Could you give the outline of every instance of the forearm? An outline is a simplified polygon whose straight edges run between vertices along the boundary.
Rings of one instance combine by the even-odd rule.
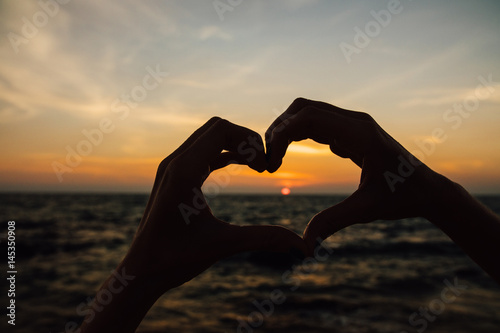
[[[148,311],[162,293],[157,290],[154,283],[143,277],[132,273],[127,267],[123,262],[107,279],[96,294],[96,296],[90,308],[86,311],[87,315],[81,327],[81,333],[108,332],[134,332]]]
[[[500,267],[499,263],[500,247],[500,218],[488,208],[473,197],[461,186],[445,178],[440,184],[440,188],[436,192],[434,197],[435,203],[429,214],[428,219],[443,231],[473,259],[478,265],[500,284]]]

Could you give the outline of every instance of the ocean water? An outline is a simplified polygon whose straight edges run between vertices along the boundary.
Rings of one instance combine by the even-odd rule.
[[[157,302],[139,327],[138,332],[429,332],[500,332],[500,287],[439,230],[423,219],[407,219],[399,221],[380,221],[366,225],[353,226],[339,232],[324,243],[326,249],[318,260],[301,261],[285,255],[262,253],[247,253],[223,260],[190,282],[165,294]],[[76,311],[80,303],[87,303],[101,284],[125,254],[147,202],[148,195],[112,194],[1,194],[0,199],[1,244],[0,269],[2,277],[0,332],[64,332],[67,323],[83,321]],[[340,196],[293,196],[221,195],[209,200],[215,216],[235,224],[281,224],[301,234],[308,220],[317,212],[344,199]],[[16,220],[16,327],[7,324],[6,308],[7,304],[7,250],[5,234],[8,220]],[[500,215],[500,196],[486,196],[478,198]]]

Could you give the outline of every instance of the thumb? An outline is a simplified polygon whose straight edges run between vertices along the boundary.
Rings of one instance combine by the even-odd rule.
[[[228,243],[227,254],[232,255],[242,252],[253,251],[266,251],[286,253],[299,254],[305,256],[307,250],[304,240],[294,232],[284,227],[280,226],[265,225],[257,226],[242,226],[230,225],[230,232],[229,234],[231,239]]]
[[[304,230],[304,235],[303,237],[307,247],[309,257],[312,254],[316,246],[324,240],[338,231],[351,225],[359,223],[366,223],[371,221],[369,217],[369,206],[362,193],[358,190],[343,201],[333,206],[322,211],[314,216]]]

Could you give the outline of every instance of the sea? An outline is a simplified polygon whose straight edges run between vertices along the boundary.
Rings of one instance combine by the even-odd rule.
[[[325,249],[318,258],[301,260],[292,256],[258,252],[246,253],[222,260],[191,281],[166,293],[153,306],[137,330],[144,333],[163,332],[278,332],[327,332],[394,333],[453,332],[500,333],[500,286],[486,274],[437,228],[422,218],[393,221],[377,221],[370,224],[352,226],[339,232],[324,242]],[[0,324],[0,332],[76,332],[75,325],[83,320],[77,310],[93,298],[97,289],[125,255],[143,213],[148,197],[143,194],[23,194],[0,194],[0,273],[2,277],[0,298],[2,313]],[[228,222],[244,225],[272,224],[285,226],[301,234],[312,215],[346,198],[339,195],[219,195],[209,200],[214,215]],[[7,249],[9,221],[15,221],[15,297],[8,297],[10,285]],[[500,215],[500,195],[477,198]],[[9,302],[15,298],[15,326],[8,323]]]

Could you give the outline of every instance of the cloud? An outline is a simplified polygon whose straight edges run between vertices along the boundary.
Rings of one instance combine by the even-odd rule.
[[[492,85],[487,88],[483,88],[477,91],[476,88],[481,82],[477,81],[469,88],[453,88],[427,89],[412,93],[416,96],[404,100],[399,103],[399,107],[406,108],[421,106],[431,106],[442,107],[440,106],[450,107],[456,103],[461,103],[468,98],[475,97],[479,97],[479,101],[487,101],[495,103],[500,103],[500,84],[496,84]]]
[[[204,123],[207,119],[199,117],[187,115],[176,113],[153,113],[155,114],[150,114],[142,116],[141,117],[142,120],[155,123],[159,123],[179,126],[188,125],[200,125]]]
[[[142,121],[157,124],[165,124],[178,127],[183,126],[200,126],[208,120],[205,116],[194,114],[190,107],[182,102],[170,99],[164,102],[162,107],[141,107],[141,112],[137,114],[136,118]]]
[[[209,26],[203,26],[199,32],[199,39],[203,40],[214,39],[219,39],[227,41],[234,39],[232,35],[228,33],[223,31],[220,27],[211,25]]]
[[[417,76],[423,73],[431,73],[434,71],[439,71],[443,65],[461,57],[462,54],[466,54],[470,49],[462,43],[458,43],[439,52],[426,57],[417,64],[413,64],[406,69],[399,72],[391,72],[386,70],[381,72],[377,70],[377,72],[383,75],[373,76],[375,84],[366,83],[363,88],[354,90],[355,91],[342,97],[336,103],[340,105],[348,105],[353,104],[358,100],[362,100],[367,98],[367,96],[372,96],[379,95],[388,91],[392,88],[398,87],[399,90],[401,85],[413,79]]]
[[[451,160],[440,162],[437,165],[440,170],[451,173],[471,173],[471,170],[474,170],[473,173],[476,173],[478,169],[481,169],[487,165],[483,160],[474,159],[470,160],[458,160],[454,159],[456,160]]]
[[[267,61],[268,57],[264,54],[244,63],[230,62],[221,63],[217,66],[215,66],[209,70],[203,69],[195,69],[191,72],[183,73],[174,77],[169,78],[169,84],[178,86],[180,88],[191,88],[212,91],[228,91],[234,89],[235,87],[242,86],[246,89],[248,88],[247,81],[251,75],[260,71]]]
[[[7,105],[5,104],[0,106],[0,123],[11,123],[22,122],[35,117],[38,113],[34,111],[26,108],[19,108],[12,105]]]

